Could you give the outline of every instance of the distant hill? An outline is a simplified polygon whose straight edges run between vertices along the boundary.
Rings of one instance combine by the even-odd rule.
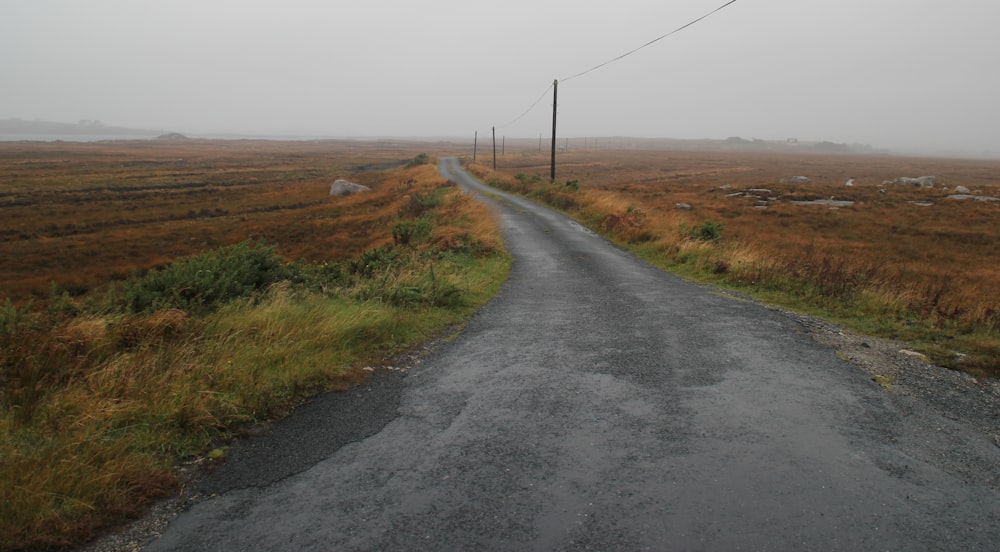
[[[126,127],[108,126],[96,120],[82,120],[76,123],[67,123],[38,120],[25,120],[14,118],[10,119],[0,119],[0,137],[11,136],[23,137],[29,139],[36,136],[41,137],[64,136],[70,137],[77,136],[125,136],[148,137],[163,134],[162,130],[135,129]]]

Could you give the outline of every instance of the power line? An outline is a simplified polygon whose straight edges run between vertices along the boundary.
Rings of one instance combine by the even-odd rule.
[[[502,129],[512,125],[528,114],[530,112],[545,98],[549,91],[553,86],[551,83],[531,106],[518,116],[509,122],[502,125],[495,127]]]
[[[564,82],[568,81],[587,74],[600,68],[620,60],[659,41],[664,39],[676,33],[701,21],[721,10],[736,2],[736,0],[730,0],[730,1],[710,12],[677,28],[642,45],[636,48],[591,68],[571,76],[560,80]]]
[[[737,0],[729,0],[729,1],[715,9],[677,28],[642,45],[616,57],[586,70],[566,78],[560,80],[565,82],[587,74],[605,66],[620,60],[699,22],[733,4]],[[549,85],[534,103],[523,112],[515,118],[507,123],[496,127],[502,129],[512,125],[524,117],[529,113],[545,98],[548,93],[555,85],[555,83]]]

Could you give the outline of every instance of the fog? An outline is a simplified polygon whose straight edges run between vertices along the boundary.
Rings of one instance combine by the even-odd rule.
[[[169,0],[0,0],[0,117],[57,121],[100,120],[105,124],[197,134],[466,137],[498,127],[497,135],[531,137],[551,132],[551,81],[559,79],[559,136],[612,136],[826,140],[902,150],[1000,152],[1000,73],[998,69],[1000,3],[989,0],[840,0],[833,2],[794,0],[739,0],[707,18],[626,57],[577,78],[565,79],[642,45],[719,7],[727,0],[507,0],[498,3],[469,0]],[[538,99],[536,107],[517,120]]]

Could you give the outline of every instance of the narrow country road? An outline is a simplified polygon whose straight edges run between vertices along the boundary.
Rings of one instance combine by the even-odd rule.
[[[492,191],[479,197],[495,205],[514,264],[508,283],[455,339],[442,344],[406,373],[380,373],[364,388],[317,398],[264,436],[236,448],[229,462],[200,484],[208,497],[177,517],[147,551],[276,550],[995,550],[1000,542],[1000,492],[980,474],[947,468],[940,446],[924,442],[925,425],[938,423],[930,414],[913,419],[899,411],[867,374],[816,343],[793,317],[682,280],[652,268],[566,218],[522,199]],[[949,438],[975,444],[980,457],[1000,458],[1000,449],[964,426],[949,425]],[[483,187],[460,170],[455,159],[443,159],[439,170],[474,194]]]

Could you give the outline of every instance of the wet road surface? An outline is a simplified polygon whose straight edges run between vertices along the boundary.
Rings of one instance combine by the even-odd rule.
[[[991,550],[1000,542],[1000,492],[942,468],[932,456],[941,452],[907,438],[910,419],[900,414],[868,375],[814,342],[793,318],[653,269],[566,218],[524,200],[491,191],[480,198],[495,204],[514,263],[508,282],[455,339],[443,344],[406,374],[384,373],[349,393],[320,396],[263,436],[241,444],[217,473],[198,484],[211,496],[177,517],[150,550]],[[459,170],[456,160],[444,159],[441,173],[476,193],[480,185]]]

